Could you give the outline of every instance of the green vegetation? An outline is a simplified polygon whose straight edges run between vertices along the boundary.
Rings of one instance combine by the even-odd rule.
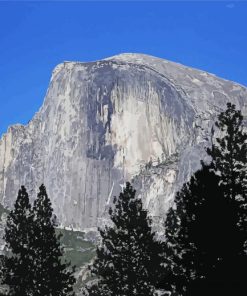
[[[94,257],[96,253],[95,249],[95,245],[92,242],[85,240],[83,232],[63,229],[57,228],[56,231],[57,234],[62,234],[62,237],[60,238],[61,244],[64,248],[64,254],[65,260],[69,262],[77,268],[83,267],[84,265],[89,263]],[[8,215],[9,211],[0,204],[0,220],[2,216],[4,214]]]
[[[13,209],[8,215],[5,227],[4,239],[10,254],[4,254],[1,258],[1,284],[8,287],[8,296],[32,295],[41,296],[48,295],[75,296],[74,287],[76,280],[74,276],[74,268],[71,268],[69,263],[62,263],[60,258],[63,258],[63,251],[60,244],[59,238],[56,234],[57,223],[54,217],[51,202],[46,192],[45,186],[41,185],[37,196],[32,207],[29,199],[28,194],[24,186],[21,186]]]
[[[176,195],[174,204],[168,212],[165,225],[166,231],[166,248],[167,268],[171,271],[165,275],[163,288],[179,296],[221,296],[234,295],[239,296],[246,295],[247,287],[246,281],[247,261],[247,255],[246,250],[247,240],[247,134],[244,129],[243,118],[240,111],[234,105],[228,102],[226,111],[220,113],[215,125],[219,136],[213,141],[212,146],[206,150],[212,161],[206,164],[202,161],[202,166],[181,189]],[[214,133],[214,129],[212,129],[212,140]]]
[[[86,240],[85,240],[83,232],[63,229],[57,229],[57,234],[61,233],[62,235],[61,240],[60,238],[61,244],[64,248],[64,254],[65,260],[71,262],[71,264],[76,266],[76,268],[79,268],[84,266],[84,265],[89,263],[94,257],[96,253],[95,251],[95,247],[93,243]]]
[[[5,212],[5,214],[9,214],[9,212],[6,208],[5,209],[1,203],[0,206],[0,220],[2,216]]]
[[[126,186],[120,194],[118,198],[114,198],[113,205],[109,210],[109,215],[112,222],[112,226],[107,226],[99,230],[102,239],[101,244],[97,246],[97,255],[90,269],[92,275],[98,279],[95,282],[85,286],[82,295],[99,296],[124,296],[128,295],[149,296],[153,296],[165,270],[163,256],[163,244],[155,238],[155,234],[152,230],[151,224],[152,222],[150,217],[148,217],[148,212],[143,207],[141,199],[136,198],[136,192],[128,181]]]

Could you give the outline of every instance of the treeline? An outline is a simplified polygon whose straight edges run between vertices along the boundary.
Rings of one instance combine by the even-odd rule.
[[[233,104],[228,103],[226,111],[219,114],[216,125],[220,135],[207,151],[210,160],[206,163],[201,162],[201,167],[181,189],[176,195],[173,206],[169,210],[165,219],[165,233],[162,238],[152,231],[152,222],[131,184],[127,183],[123,191],[114,201],[109,213],[111,223],[99,229],[102,241],[97,248],[96,258],[90,267],[92,279],[82,290],[80,295],[99,296],[148,296],[161,295],[184,296],[206,296],[247,295],[247,177],[246,173],[247,159],[247,136],[243,126],[243,117]],[[73,268],[61,261],[63,251],[55,232],[56,222],[53,215],[50,201],[43,185],[33,206],[31,206],[25,188],[20,189],[14,208],[9,214],[5,231],[6,246],[8,251],[1,261],[1,282],[8,287],[8,295],[14,296],[30,295],[57,296],[74,295],[73,286],[75,282],[73,275]]]

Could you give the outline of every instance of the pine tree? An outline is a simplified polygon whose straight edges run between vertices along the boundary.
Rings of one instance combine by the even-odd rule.
[[[241,198],[244,203],[246,203],[247,183],[247,134],[243,130],[243,117],[240,110],[236,110],[235,104],[228,103],[226,111],[219,114],[216,126],[223,135],[216,139],[216,143],[211,146],[213,147],[207,149],[208,154],[212,157],[212,163],[215,171],[220,173],[221,179],[221,185],[225,187],[225,191],[229,198],[234,199]]]
[[[226,111],[219,114],[219,121],[216,125],[222,132],[222,137],[217,139],[217,144],[207,151],[212,157],[212,162],[208,165],[202,163],[202,167],[181,190],[175,197],[175,206],[168,212],[166,223],[166,245],[169,261],[170,271],[169,288],[179,295],[195,296],[200,295],[245,295],[247,288],[245,276],[247,272],[246,247],[246,235],[247,209],[245,200],[246,192],[246,136],[242,128],[242,116],[240,112],[235,110],[235,106],[228,103]]]
[[[61,261],[63,253],[60,244],[59,239],[56,235],[55,228],[57,226],[54,218],[50,200],[47,195],[44,185],[42,185],[32,208],[30,204],[26,189],[22,186],[13,209],[8,216],[5,231],[5,239],[8,252],[2,259],[1,284],[8,286],[9,290],[8,296],[74,296],[73,285],[75,281],[71,271],[68,270],[68,264],[63,264]]]
[[[128,182],[118,199],[114,198],[114,207],[109,210],[112,226],[108,226],[100,230],[102,241],[101,245],[97,249],[97,256],[92,266],[91,271],[93,275],[97,277],[97,283],[87,288],[85,294],[90,296],[97,295],[117,296],[132,295],[144,296],[153,295],[163,273],[162,258],[162,243],[156,240],[151,228],[151,220],[148,216],[147,210],[143,210],[142,201],[135,197],[135,191]]]
[[[167,216],[166,223],[167,255],[169,253],[170,278],[168,290],[174,291],[179,295],[223,295],[221,293],[228,291],[234,286],[234,291],[241,283],[241,273],[234,269],[242,267],[239,262],[233,266],[230,262],[230,258],[238,259],[234,256],[236,248],[240,248],[244,242],[238,228],[236,210],[232,208],[232,204],[229,200],[225,198],[224,192],[219,185],[221,179],[212,171],[211,166],[203,165],[202,169],[196,172],[189,182],[185,184],[175,197],[175,207],[170,209]]]
[[[22,186],[18,193],[17,199],[14,205],[14,209],[8,214],[6,225],[4,238],[6,243],[7,255],[2,257],[1,283],[8,286],[9,290],[9,296],[32,295],[30,294],[32,275],[31,273],[32,269],[32,258],[30,258],[30,252],[29,248],[31,229],[32,220],[31,207],[28,195],[24,186]]]
[[[74,296],[73,287],[75,280],[72,274],[74,272],[68,270],[69,264],[61,262],[63,253],[60,244],[59,237],[57,237],[55,230],[56,225],[56,220],[53,214],[53,210],[51,206],[51,202],[47,195],[46,190],[44,185],[41,185],[37,198],[34,203],[33,209],[34,225],[34,235],[31,242],[32,247],[35,251],[35,257],[33,258],[34,270],[34,274],[35,296],[53,295],[60,296]]]
[[[242,232],[242,234],[246,246],[247,240],[247,134],[243,129],[243,117],[240,110],[236,110],[236,106],[228,102],[226,111],[219,114],[216,125],[223,135],[223,136],[216,139],[216,143],[212,145],[212,148],[207,149],[208,154],[212,157],[212,167],[214,168],[215,174],[219,174],[221,177],[221,185],[224,189],[225,195],[232,203],[232,207],[235,208],[238,213],[239,218],[238,223],[239,228]],[[246,251],[242,246],[242,253]]]
[[[207,149],[208,154],[212,157],[212,164],[215,174],[220,175],[220,185],[224,193],[225,197],[231,205],[232,211],[235,216],[234,220],[236,231],[229,234],[232,238],[227,247],[224,247],[229,250],[228,254],[224,259],[222,266],[222,274],[227,268],[235,271],[231,276],[231,280],[226,274],[225,277],[229,282],[238,283],[239,287],[245,280],[242,275],[247,273],[247,204],[247,134],[244,130],[243,123],[243,117],[240,110],[236,110],[236,106],[228,102],[226,111],[219,114],[216,126],[221,133],[221,137],[216,138],[216,143],[212,145],[212,148]]]

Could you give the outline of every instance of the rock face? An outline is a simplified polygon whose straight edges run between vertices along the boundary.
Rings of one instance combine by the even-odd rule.
[[[57,66],[53,72],[50,84],[43,105],[26,126],[20,125],[11,126],[0,140],[0,202],[6,207],[11,207],[16,197],[18,189],[22,183],[26,186],[34,199],[38,185],[44,183],[52,200],[55,211],[62,225],[84,229],[100,225],[104,222],[106,210],[114,195],[120,191],[125,181],[132,180],[151,215],[158,218],[165,213],[177,190],[200,165],[200,159],[205,159],[204,147],[211,141],[211,127],[218,113],[225,108],[228,101],[232,102],[247,115],[247,89],[235,83],[224,80],[207,73],[154,57],[138,54],[122,54],[103,60],[89,63],[65,62]]]

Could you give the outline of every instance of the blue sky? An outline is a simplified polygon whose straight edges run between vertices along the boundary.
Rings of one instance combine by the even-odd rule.
[[[247,85],[247,2],[188,2],[184,1],[180,2],[107,2],[0,2],[0,135],[7,130],[8,125],[16,123],[27,123],[42,104],[48,85],[52,69],[59,63],[65,60],[87,61],[100,59],[123,52],[137,52],[149,54],[178,62],[214,73],[219,76]]]

